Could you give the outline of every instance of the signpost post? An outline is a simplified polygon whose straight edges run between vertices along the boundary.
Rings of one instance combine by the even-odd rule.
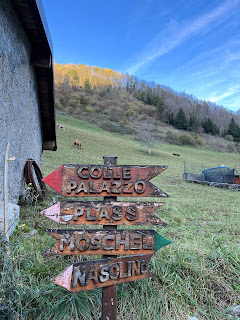
[[[45,251],[43,255],[103,255],[101,260],[80,262],[71,265],[54,278],[50,280],[72,292],[78,292],[102,287],[102,320],[116,320],[117,314],[117,284],[152,277],[148,264],[154,252],[172,242],[162,237],[153,230],[143,230],[117,229],[117,225],[167,225],[153,212],[164,204],[160,202],[117,202],[117,196],[138,197],[168,197],[168,195],[149,181],[151,179],[165,170],[167,166],[141,166],[117,165],[117,157],[104,157],[104,165],[62,165],[43,179],[46,184],[64,196],[69,197],[104,196],[104,201],[61,201],[41,213],[59,224],[72,225],[103,225],[103,229],[76,230],[70,229],[65,230],[61,229],[46,230],[48,233],[56,239],[56,244]],[[116,256],[126,254],[134,256],[122,257]]]
[[[116,284],[111,286],[107,286],[102,289],[102,320],[104,320],[113,319],[113,320],[117,319],[117,286]],[[110,167],[118,165],[117,164],[117,157],[105,157],[107,156],[103,157],[104,161],[104,165],[108,165],[110,169],[110,170],[107,171],[113,172]],[[110,200],[111,201],[117,201],[117,196],[113,195],[115,196],[105,196],[104,199],[104,203],[105,203]],[[111,224],[110,229],[115,230],[117,229],[117,225],[112,225]],[[103,255],[103,259],[109,258],[109,256],[107,255]],[[102,230],[106,230],[108,226],[104,225]],[[113,258],[117,258],[117,255],[114,255]],[[119,183],[119,180],[115,180],[118,181]]]

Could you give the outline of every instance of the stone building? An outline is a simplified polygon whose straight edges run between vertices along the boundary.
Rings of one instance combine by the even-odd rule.
[[[3,235],[4,223],[4,211],[8,215],[8,229],[12,232],[18,219],[19,211],[18,201],[23,183],[23,170],[27,159],[33,159],[39,166],[42,150],[56,150],[55,110],[54,105],[54,82],[52,44],[41,0],[0,0],[0,7],[0,231]],[[15,160],[7,161],[7,171],[5,157],[7,143],[9,147],[9,158],[15,158]],[[7,179],[4,179],[4,170],[7,174]],[[4,181],[7,181],[7,187],[4,189]]]

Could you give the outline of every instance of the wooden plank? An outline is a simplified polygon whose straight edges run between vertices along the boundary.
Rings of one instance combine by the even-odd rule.
[[[74,264],[67,268],[50,281],[66,289],[71,292],[76,292],[85,291],[102,287],[106,287],[126,282],[134,281],[154,276],[149,270],[148,263],[153,255],[136,255],[138,256],[124,257],[112,259],[110,258],[92,261],[86,261]]]
[[[102,201],[61,201],[51,207],[44,210],[40,213],[52,220],[61,224],[78,225],[103,225],[107,226],[114,225],[166,225],[166,223],[152,213],[163,205],[163,202],[126,202],[108,201],[110,202]]]
[[[116,320],[117,318],[117,285],[114,285],[102,288],[102,320]],[[117,157],[115,156],[105,156],[103,157],[104,161],[104,165],[117,165]],[[118,201],[117,200],[117,196],[105,196],[104,198],[104,202]],[[117,230],[117,225],[113,225],[109,226],[107,225],[103,225],[103,229],[106,230],[106,229]],[[102,259],[111,258],[117,258],[117,255],[104,255],[103,254]]]
[[[168,166],[148,166],[114,165],[78,165],[64,164],[55,170],[43,179],[43,181],[55,190],[63,195],[68,197],[91,196],[116,196],[139,197],[168,197],[168,195],[148,180],[150,180],[165,170]]]
[[[44,252],[44,255],[117,255],[124,254],[122,255],[133,254],[152,254],[162,247],[172,243],[170,241],[161,236],[153,230],[99,230],[67,230],[58,229],[54,230],[45,230],[57,241],[55,245]]]
[[[106,320],[110,319],[113,320],[117,319],[117,285],[112,285],[114,286],[110,286],[102,288],[102,320]]]

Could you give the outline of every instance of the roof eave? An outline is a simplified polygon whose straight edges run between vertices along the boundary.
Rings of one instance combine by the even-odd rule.
[[[52,43],[45,15],[41,0],[11,0],[13,6],[32,45],[31,62],[35,69],[38,88],[38,92],[40,108],[41,119],[43,139],[43,150],[51,150],[55,151],[57,149],[56,138],[55,106],[54,95],[54,79],[53,58]]]

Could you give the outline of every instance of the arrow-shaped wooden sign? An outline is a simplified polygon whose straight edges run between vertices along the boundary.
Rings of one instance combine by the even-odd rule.
[[[139,197],[167,197],[169,196],[149,181],[167,168],[167,166],[137,166],[123,165],[119,166],[99,165],[81,165],[63,164],[43,179],[44,182],[56,191],[64,196],[74,197],[77,196],[116,196]]]
[[[112,258],[76,263],[67,268],[50,281],[62,287],[63,287],[72,292],[77,292],[115,285],[120,283],[133,281],[154,276],[149,270],[148,263],[153,255],[138,255],[135,256],[111,259]]]
[[[152,254],[162,247],[172,243],[153,230],[108,230],[104,229],[98,230],[90,229],[92,230],[67,230],[57,229],[55,230],[46,230],[49,234],[57,240],[55,245],[44,252],[44,255],[118,255],[125,254],[123,255],[132,254]]]
[[[161,202],[122,202],[84,201],[61,201],[51,207],[44,210],[40,213],[56,222],[63,224],[78,225],[161,225],[165,226],[167,224],[153,214],[154,211],[164,204]]]

